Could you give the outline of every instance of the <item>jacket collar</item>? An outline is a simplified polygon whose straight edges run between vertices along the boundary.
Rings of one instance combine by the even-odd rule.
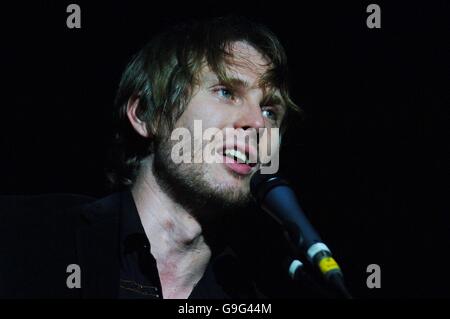
[[[78,255],[81,271],[81,280],[82,296],[85,298],[117,298],[118,294],[120,269],[119,248],[119,223],[124,193],[116,193],[83,207],[81,227],[77,231],[77,247]]]

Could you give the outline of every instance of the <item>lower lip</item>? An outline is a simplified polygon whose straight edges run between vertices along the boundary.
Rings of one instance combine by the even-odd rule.
[[[246,175],[250,173],[252,169],[252,167],[246,164],[240,163],[236,162],[238,161],[230,162],[230,158],[228,158],[224,156],[224,163],[229,169],[238,174],[242,175]]]

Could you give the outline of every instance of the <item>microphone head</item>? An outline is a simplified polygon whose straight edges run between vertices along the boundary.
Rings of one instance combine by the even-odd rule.
[[[250,190],[252,195],[258,204],[262,204],[267,193],[274,187],[282,185],[289,186],[289,183],[276,174],[262,174],[260,170],[256,171],[250,181]]]

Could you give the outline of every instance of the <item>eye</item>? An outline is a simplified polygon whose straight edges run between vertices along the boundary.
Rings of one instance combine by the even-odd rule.
[[[262,110],[262,115],[267,118],[271,120],[272,120],[276,121],[277,119],[277,113],[274,111],[270,109],[266,109],[268,108]]]
[[[220,88],[216,88],[215,91],[219,96],[221,98],[225,99],[230,100],[234,98],[234,94],[233,94],[232,90],[229,89],[225,87],[218,87]]]

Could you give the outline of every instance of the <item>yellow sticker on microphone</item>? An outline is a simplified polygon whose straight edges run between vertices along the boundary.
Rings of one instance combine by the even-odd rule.
[[[326,257],[319,261],[319,267],[322,273],[325,274],[333,270],[339,270],[340,268],[338,264],[336,262],[332,257]]]

